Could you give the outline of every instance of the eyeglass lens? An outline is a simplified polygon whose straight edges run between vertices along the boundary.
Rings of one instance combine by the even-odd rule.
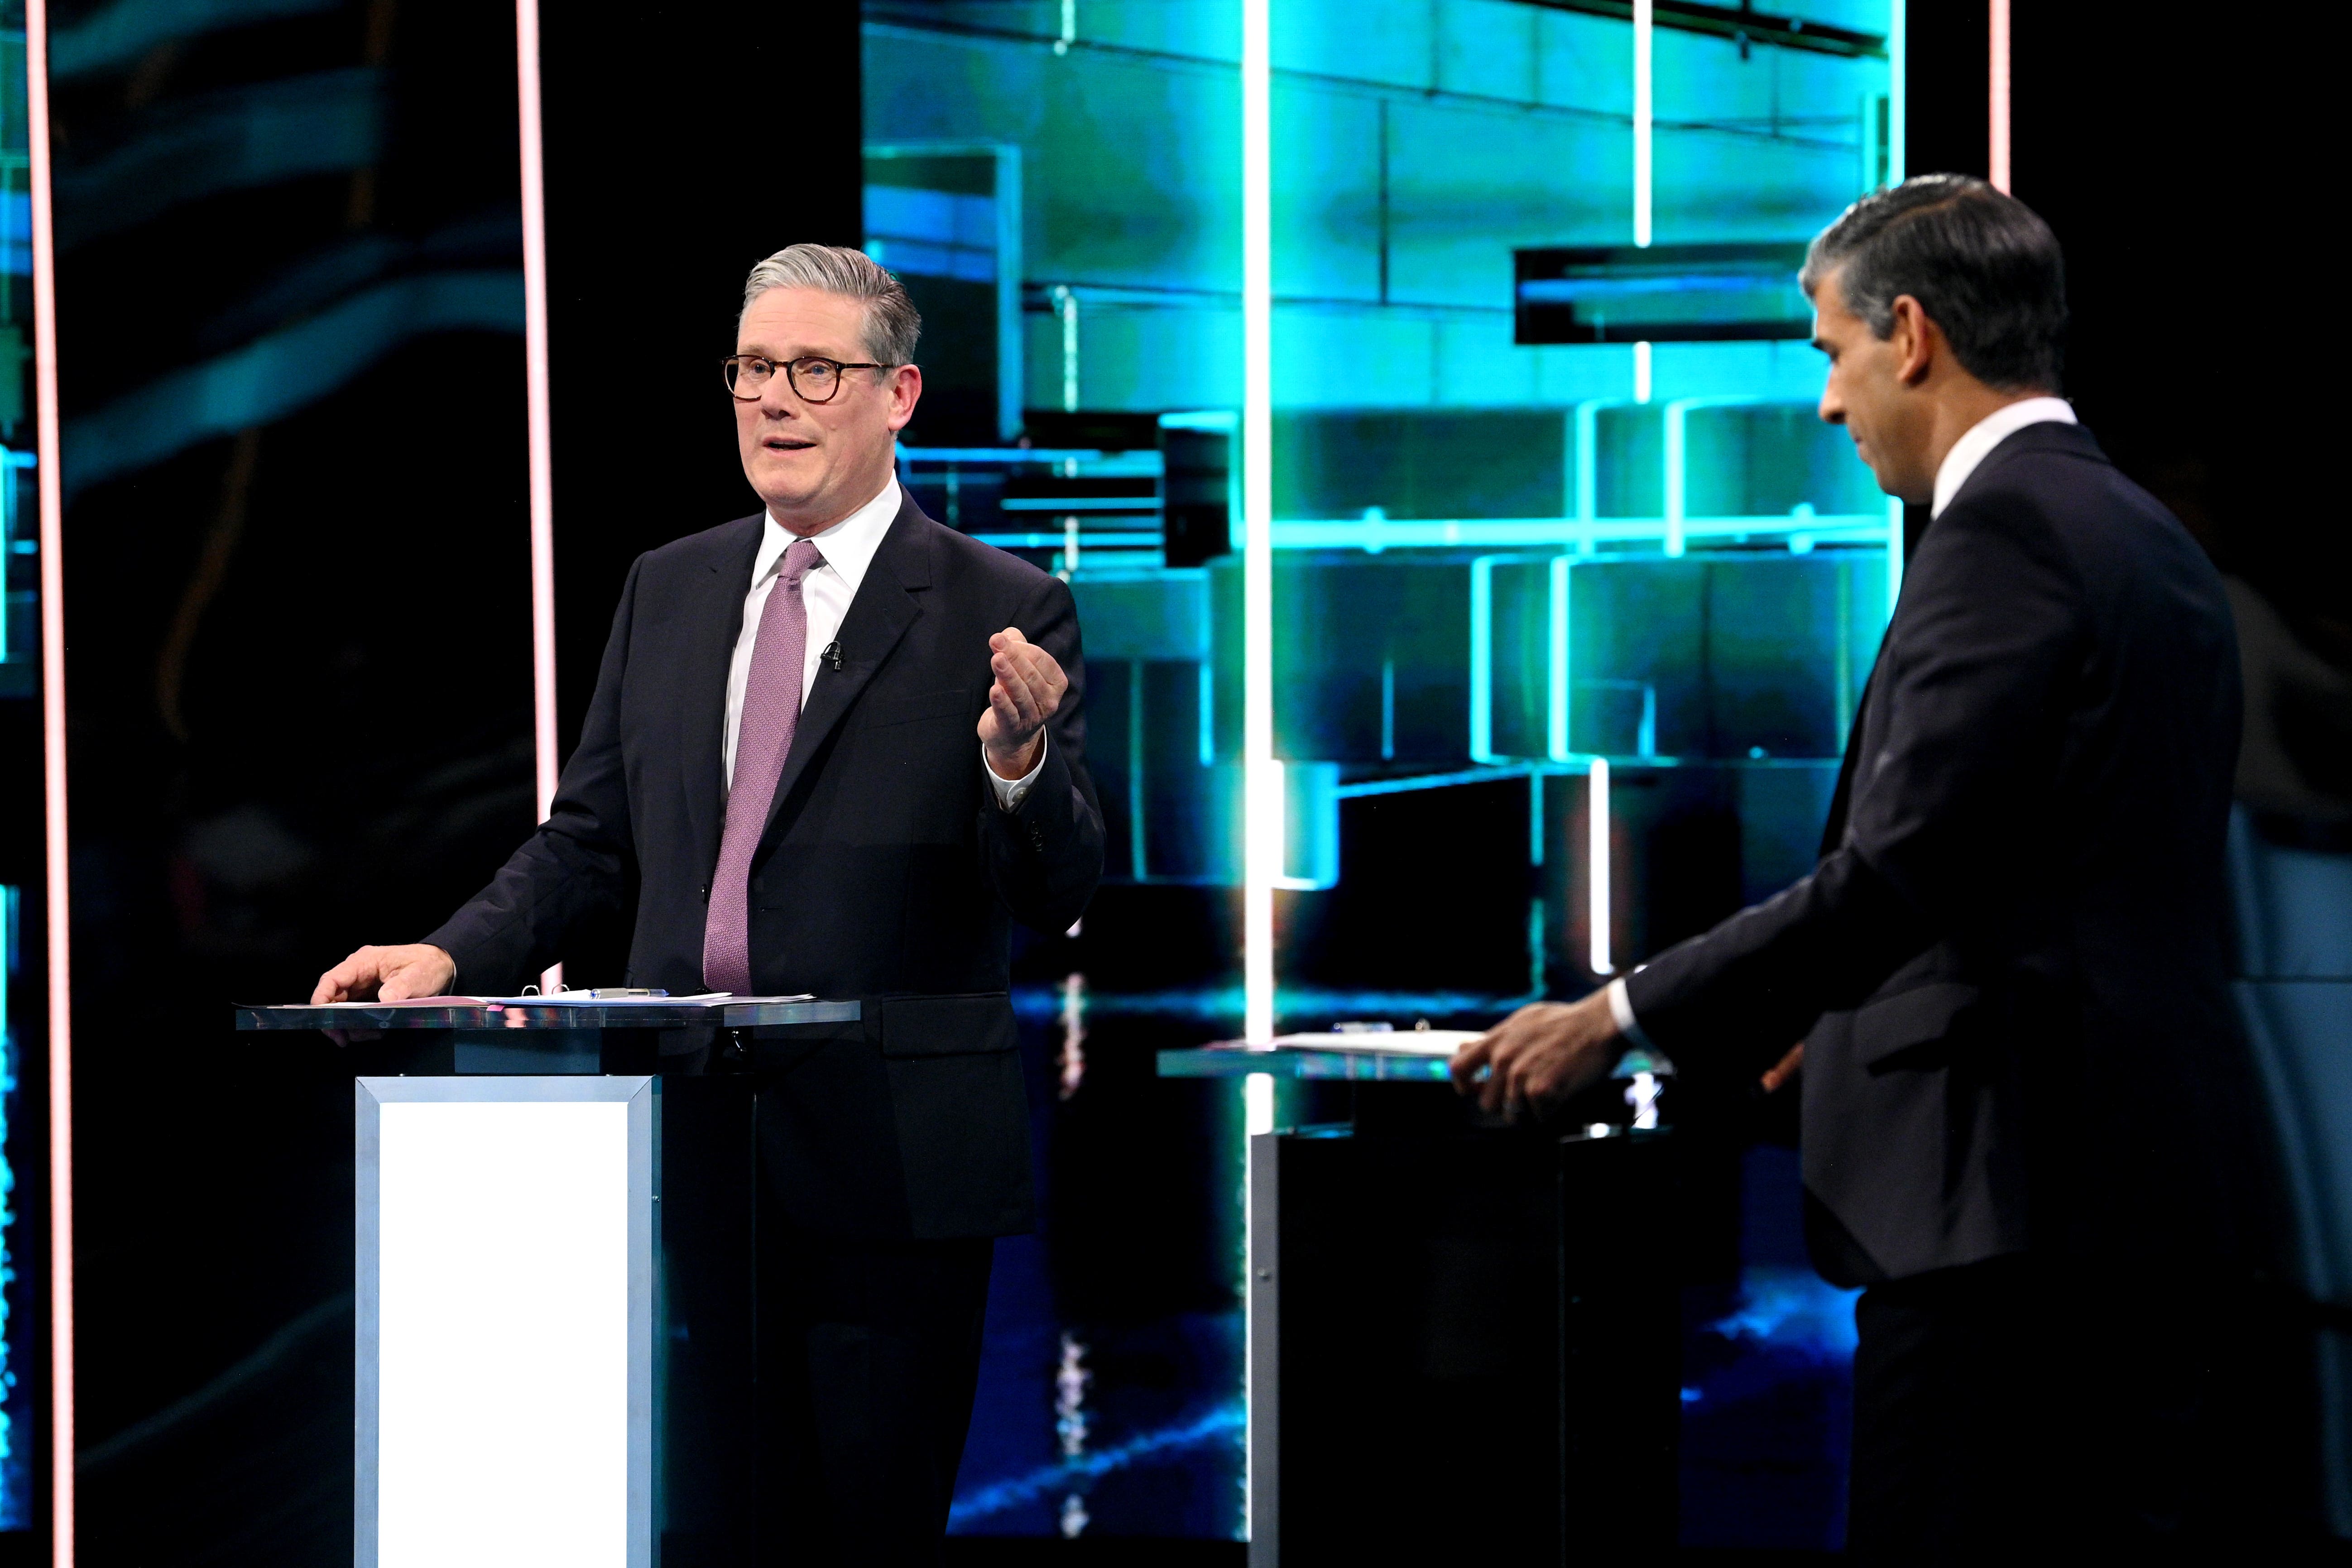
[[[808,357],[785,366],[789,384],[805,402],[819,403],[829,401],[837,392],[841,380],[840,369],[831,361]],[[729,389],[740,396],[754,396],[761,393],[775,373],[776,363],[756,356],[734,356],[726,363]]]

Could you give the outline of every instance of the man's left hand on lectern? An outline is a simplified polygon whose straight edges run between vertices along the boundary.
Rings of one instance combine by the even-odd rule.
[[[393,946],[363,946],[320,976],[310,1002],[314,1005],[335,1002],[373,1000],[394,1001],[446,994],[456,975],[456,963],[447,952],[436,946],[420,943]]]

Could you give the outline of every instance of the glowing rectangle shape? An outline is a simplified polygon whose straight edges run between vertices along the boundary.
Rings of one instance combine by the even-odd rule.
[[[1588,825],[1589,969],[1599,978],[1613,973],[1612,918],[1612,909],[1609,766],[1605,758],[1594,757],[1589,765]]]
[[[1634,245],[1643,247],[1651,246],[1653,234],[1654,130],[1654,37],[1653,0],[1633,0],[1632,15],[1634,58],[1634,99],[1633,115],[1634,211],[1633,216]]]
[[[1273,891],[1281,876],[1284,797],[1273,752],[1272,614],[1272,370],[1270,0],[1243,0],[1240,80],[1241,99],[1244,369],[1242,437],[1244,653],[1243,731],[1244,792],[1244,1036],[1255,1040],[1271,1037],[1276,1017]]]
[[[652,1079],[588,1077],[359,1079],[357,1562],[359,1568],[651,1568],[651,1406]]]

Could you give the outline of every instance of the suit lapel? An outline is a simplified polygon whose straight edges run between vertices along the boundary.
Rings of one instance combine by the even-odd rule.
[[[697,867],[716,865],[724,815],[723,736],[728,675],[765,520],[763,514],[737,522],[740,536],[720,541],[689,609],[680,691],[692,694],[681,721],[678,763]]]
[[[854,703],[921,613],[916,593],[929,587],[929,545],[922,533],[929,521],[908,496],[876,553],[841,625],[836,639],[841,651],[840,669],[820,658],[816,678],[796,724],[793,745],[777,783],[763,842],[775,833],[789,797]]]

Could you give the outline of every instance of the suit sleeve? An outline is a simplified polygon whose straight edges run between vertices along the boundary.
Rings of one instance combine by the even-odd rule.
[[[626,873],[634,854],[619,736],[619,711],[641,559],[625,585],[579,744],[562,772],[549,817],[514,854],[486,888],[424,941],[448,951],[457,965],[454,993],[509,994],[562,957],[566,936],[583,920],[617,910],[625,897]]]
[[[1901,966],[1937,941],[2014,941],[2020,887],[2034,876],[2068,710],[2065,692],[2086,651],[2082,594],[2053,527],[2012,490],[1965,501],[1947,511],[1923,538],[1888,635],[1885,723],[1874,753],[1858,758],[1846,834],[1810,875],[1773,899],[1668,952],[1627,978],[1627,998],[1643,1031],[1667,1051],[1766,1061],[1801,1037],[1822,1013],[1861,1005]]]
[[[1048,576],[1019,610],[1013,623],[1059,663],[1070,681],[1063,701],[1047,724],[1047,742],[1041,773],[1015,810],[1005,813],[986,790],[980,817],[980,844],[985,872],[999,896],[1016,918],[1039,931],[1059,932],[1079,919],[1101,876],[1106,835],[1095,788],[1085,766],[1085,669],[1075,602],[1066,583]]]

